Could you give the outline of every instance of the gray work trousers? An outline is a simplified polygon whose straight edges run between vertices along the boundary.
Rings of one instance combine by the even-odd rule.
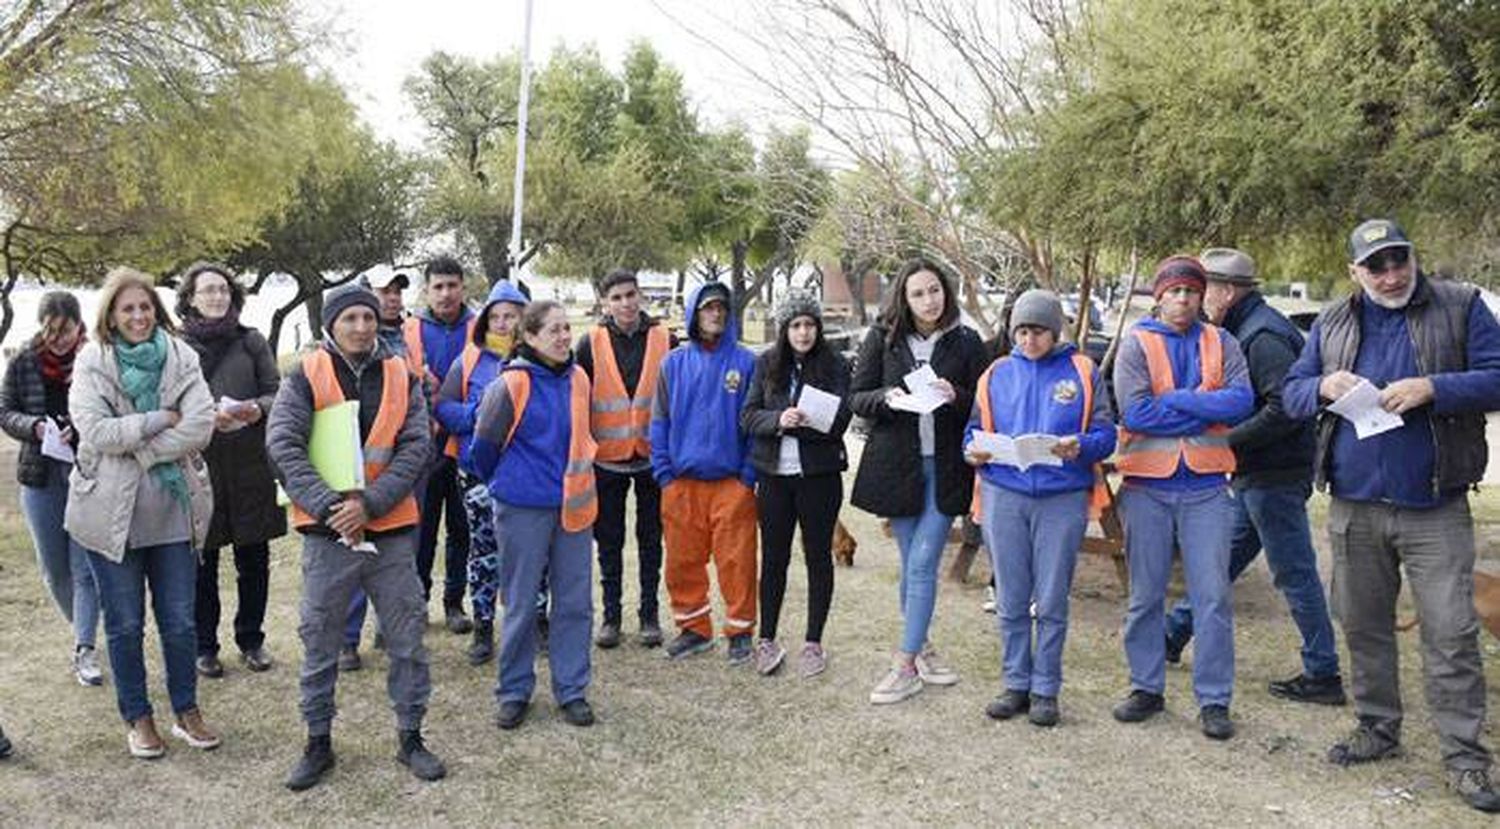
[[[423,643],[426,615],[423,590],[414,565],[418,534],[415,527],[375,538],[378,555],[353,551],[331,538],[313,534],[304,535],[303,558],[303,593],[299,631],[305,653],[300,676],[301,711],[311,736],[329,735],[336,711],[335,696],[338,657],[343,641],[343,628],[352,593],[359,587],[367,593],[380,620],[388,663],[387,688],[400,730],[419,730],[431,692],[428,652]]]
[[[1439,735],[1444,764],[1451,769],[1488,769],[1492,758],[1480,741],[1485,715],[1486,693],[1477,636],[1478,622],[1473,602],[1474,532],[1467,496],[1459,495],[1432,509],[1408,509],[1386,504],[1332,499],[1328,521],[1334,564],[1331,592],[1335,614],[1341,623],[1350,657],[1351,689],[1359,718],[1393,740],[1399,740],[1402,715],[1395,620],[1403,566],[1419,613],[1425,696]]]

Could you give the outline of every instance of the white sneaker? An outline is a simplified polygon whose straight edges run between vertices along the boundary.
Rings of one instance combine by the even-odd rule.
[[[915,658],[916,669],[923,683],[941,686],[949,686],[957,684],[960,678],[958,673],[944,662],[930,643]]]
[[[898,703],[915,695],[923,690],[923,682],[917,672],[911,668],[898,663],[892,667],[872,691],[870,695],[870,702],[877,705]]]
[[[99,665],[95,648],[83,645],[78,645],[71,659],[71,666],[77,680],[82,686],[100,686],[103,681],[102,671]]]
[[[996,600],[995,589],[993,585],[986,586],[986,598],[981,607],[983,612],[992,614],[996,612]]]

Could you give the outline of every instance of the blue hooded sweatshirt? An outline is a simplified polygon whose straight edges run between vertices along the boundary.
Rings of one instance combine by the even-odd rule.
[[[1246,362],[1234,337],[1220,328],[1223,357],[1223,387],[1214,391],[1197,391],[1202,379],[1198,342],[1203,327],[1197,322],[1182,333],[1155,318],[1138,321],[1137,328],[1162,334],[1172,369],[1175,389],[1159,396],[1152,394],[1148,365],[1144,351],[1132,329],[1121,344],[1114,372],[1115,396],[1120,408],[1120,424],[1131,431],[1166,438],[1201,434],[1212,424],[1234,425],[1250,415],[1254,407],[1254,394]],[[1199,475],[1180,459],[1175,475],[1166,479],[1129,478],[1132,483],[1168,490],[1196,490],[1225,485],[1225,475]]]
[[[486,388],[498,375],[505,362],[502,358],[485,348],[480,348],[480,355],[470,376],[467,399],[460,399],[462,386],[462,359],[455,359],[449,369],[434,408],[434,415],[448,434],[458,437],[460,446],[459,463],[460,468],[471,473],[475,472],[468,462],[470,436],[473,432],[478,406]],[[484,328],[490,311],[497,303],[506,302],[523,308],[529,302],[516,286],[507,280],[502,280],[494,286],[476,319],[476,335],[482,343]]]
[[[712,348],[702,343],[696,324],[696,313],[706,291],[718,294],[728,304],[729,293],[721,283],[706,283],[693,291],[687,305],[688,341],[670,353],[662,363],[651,423],[651,459],[654,479],[663,487],[679,477],[710,481],[737,477],[748,486],[754,486],[755,474],[750,461],[751,437],[740,429],[740,412],[752,386],[754,355],[738,343],[738,330],[732,313],[728,315],[726,331]]]
[[[1092,466],[1108,457],[1115,449],[1116,431],[1106,393],[1097,368],[1083,382],[1091,383],[1093,408],[1087,432],[1080,433],[1083,415],[1084,395],[1072,358],[1077,348],[1063,343],[1035,362],[1016,349],[995,364],[990,374],[987,392],[997,432],[1013,437],[1036,433],[1080,437],[1080,456],[1059,466],[1033,466],[1024,471],[1016,467],[994,463],[985,464],[979,471],[985,481],[1002,488],[1037,498],[1092,488],[1094,482]],[[965,447],[971,442],[973,433],[982,429],[978,397],[966,430]]]
[[[526,371],[530,376],[530,390],[527,404],[511,441],[506,446],[506,437],[515,416],[514,403],[504,382],[496,382],[484,393],[468,455],[473,471],[488,482],[489,491],[496,500],[512,506],[537,509],[560,508],[563,502],[564,476],[568,460],[571,437],[571,404],[573,361],[556,371],[519,355],[504,366],[501,374]]]

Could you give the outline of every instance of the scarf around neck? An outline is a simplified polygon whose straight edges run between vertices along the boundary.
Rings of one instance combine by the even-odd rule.
[[[130,399],[137,413],[149,413],[161,409],[160,387],[168,348],[166,333],[158,326],[150,339],[136,344],[117,342],[114,348],[122,392]],[[151,466],[150,473],[155,480],[186,508],[189,502],[186,481],[180,468],[175,462],[164,461]]]
[[[67,386],[71,380],[74,361],[79,351],[82,340],[81,337],[73,348],[67,354],[60,356],[44,345],[37,347],[37,353],[40,372],[44,382],[58,386]]]

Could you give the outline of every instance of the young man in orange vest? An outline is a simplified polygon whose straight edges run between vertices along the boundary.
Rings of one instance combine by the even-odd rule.
[[[321,320],[331,339],[309,355],[283,381],[268,419],[267,448],[278,478],[293,504],[293,526],[303,534],[301,623],[299,629],[305,655],[301,673],[301,709],[310,736],[303,756],[285,783],[293,791],[312,787],[334,765],[331,737],[342,630],[351,595],[357,587],[367,591],[380,618],[389,660],[389,688],[398,722],[399,744],[397,759],[423,781],[444,777],[446,768],[423,744],[421,726],[430,693],[428,654],[423,641],[427,613],[414,563],[420,517],[412,488],[432,453],[425,405],[419,380],[409,375],[404,361],[384,348],[377,338],[378,299],[365,288],[351,284],[329,292]],[[360,492],[338,492],[329,487],[308,457],[314,412],[348,400],[358,400],[366,487]],[[354,549],[361,540],[374,545],[375,552]]]
[[[1130,572],[1130,603],[1123,636],[1133,690],[1112,713],[1121,722],[1141,722],[1164,709],[1165,663],[1165,596],[1175,547],[1180,550],[1195,620],[1194,683],[1203,734],[1213,739],[1228,739],[1235,731],[1229,713],[1234,677],[1233,632],[1229,558],[1234,513],[1227,478],[1235,469],[1235,458],[1227,439],[1230,427],[1250,414],[1255,400],[1245,361],[1233,336],[1200,320],[1207,276],[1197,259],[1177,255],[1158,264],[1153,292],[1158,304],[1155,316],[1136,323],[1121,342],[1114,371],[1115,395],[1121,415],[1117,468],[1124,475],[1121,502]]]
[[[600,512],[594,527],[603,593],[603,620],[594,640],[600,648],[616,648],[622,639],[622,555],[625,542],[626,498],[633,482],[636,495],[636,537],[639,566],[639,643],[647,648],[661,645],[663,638],[658,615],[658,591],[662,553],[660,490],[651,473],[650,417],[660,365],[675,342],[665,327],[641,310],[641,297],[635,272],[621,268],[607,274],[598,287],[606,311],[599,323],[577,342],[576,360],[592,381],[591,422],[598,449],[595,467]]]

